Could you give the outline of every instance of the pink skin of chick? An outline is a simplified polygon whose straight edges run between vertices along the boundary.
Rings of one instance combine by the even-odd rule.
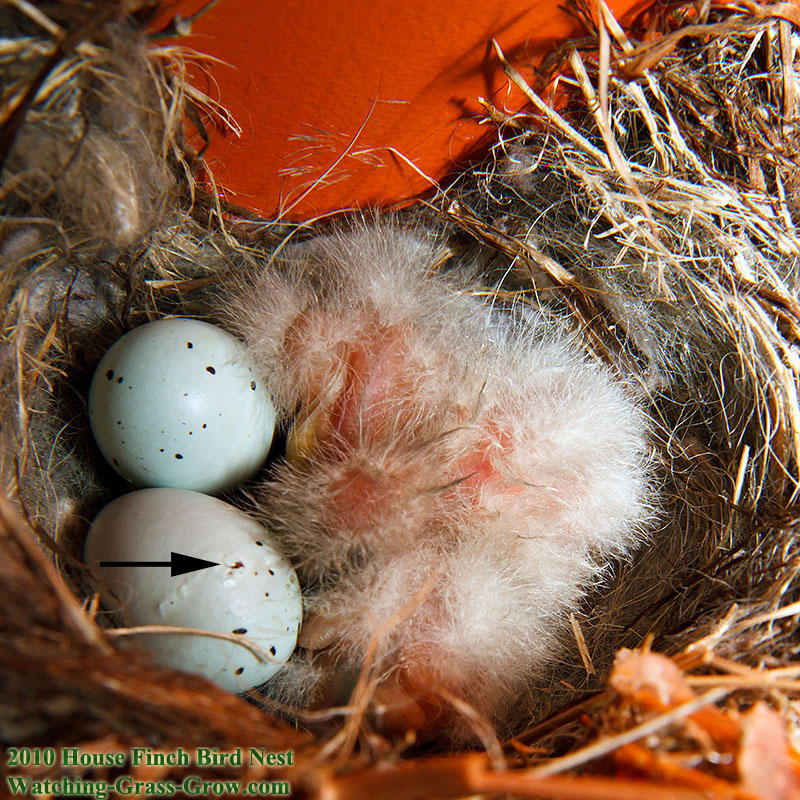
[[[612,558],[626,556],[643,539],[651,512],[651,478],[646,416],[607,369],[579,354],[561,328],[536,311],[525,315],[494,311],[474,297],[476,284],[456,270],[444,276],[435,268],[444,258],[434,241],[383,222],[324,237],[294,248],[265,268],[229,307],[229,319],[249,345],[285,422],[291,425],[287,454],[258,491],[259,511],[302,577],[306,617],[300,643],[314,668],[288,669],[281,683],[291,696],[342,703],[368,651],[382,674],[373,702],[385,730],[412,728],[423,737],[446,728],[454,738],[469,738],[469,724],[454,713],[453,698],[466,702],[490,721],[500,721],[531,678],[538,676],[559,653],[569,617],[588,588],[600,581]]]

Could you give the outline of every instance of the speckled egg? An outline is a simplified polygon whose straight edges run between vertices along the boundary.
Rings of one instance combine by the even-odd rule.
[[[103,592],[103,603],[121,626],[168,625],[226,633],[255,643],[264,652],[263,660],[235,641],[188,634],[144,634],[131,636],[130,643],[150,650],[160,663],[186,671],[200,673],[230,691],[241,692],[263,683],[280,670],[293,651],[302,617],[302,600],[294,569],[271,542],[267,531],[243,512],[213,497],[179,489],[145,489],[124,495],[105,507],[92,524],[84,548],[84,561],[109,590]],[[170,567],[100,566],[101,562],[169,562],[173,552],[217,563],[219,565],[171,577]]]
[[[194,319],[167,319],[143,325],[122,336],[104,355],[94,374],[89,395],[89,413],[92,431],[100,450],[117,472],[138,486],[156,486],[188,489],[213,494],[231,488],[252,476],[264,462],[271,443],[275,421],[275,411],[267,391],[253,369],[243,344],[224,330]]]

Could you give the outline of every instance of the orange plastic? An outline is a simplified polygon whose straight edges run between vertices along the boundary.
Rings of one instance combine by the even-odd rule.
[[[521,94],[511,87],[488,43],[495,37],[511,61],[527,76],[555,44],[578,32],[577,22],[562,10],[560,0],[224,0],[195,20],[190,36],[179,41],[226,62],[207,64],[209,74],[195,77],[195,83],[226,106],[243,130],[240,138],[215,129],[206,158],[226,199],[271,218],[299,220],[354,207],[393,206],[423,194],[486,150],[492,139],[491,129],[477,123],[485,115],[476,98],[483,96],[511,112],[525,105]],[[203,0],[182,0],[175,9],[186,17],[203,4]],[[642,0],[614,0],[610,4],[619,17]]]

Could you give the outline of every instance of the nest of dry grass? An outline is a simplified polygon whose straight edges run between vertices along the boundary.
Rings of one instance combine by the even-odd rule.
[[[541,72],[523,76],[496,54],[511,80],[530,97],[531,110],[513,115],[485,104],[499,139],[489,159],[407,214],[449,234],[453,251],[479,260],[500,301],[544,304],[582,335],[587,350],[613,365],[648,401],[661,463],[663,511],[651,544],[588,601],[574,621],[575,645],[526,714],[530,724],[506,742],[487,735],[482,752],[432,753],[378,736],[366,722],[364,697],[312,733],[309,715],[290,725],[259,702],[233,697],[201,679],[156,666],[97,624],[97,607],[78,556],[88,519],[123,487],[92,450],[85,409],[88,381],[101,353],[124,329],[167,313],[205,316],[209,291],[286,237],[312,232],[223,214],[217,200],[197,192],[193,178],[203,159],[186,131],[223,112],[185,83],[186,53],[132,35],[147,20],[148,5],[12,1],[0,10],[2,205],[0,255],[3,500],[0,504],[0,735],[4,742],[126,752],[135,746],[293,749],[293,769],[192,768],[210,779],[288,779],[296,796],[334,798],[493,795],[572,798],[679,797],[789,798],[798,795],[798,758],[791,744],[798,716],[798,467],[800,460],[798,237],[800,132],[799,15],[795,5],[711,2],[657,7],[623,32],[606,8],[575,7],[586,18],[587,37],[558,51]],[[127,768],[136,779],[180,779],[180,768]],[[74,769],[69,778],[113,779],[114,771]]]

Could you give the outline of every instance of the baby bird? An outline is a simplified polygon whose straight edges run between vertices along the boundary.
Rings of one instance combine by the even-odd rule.
[[[496,723],[524,688],[558,652],[569,614],[613,557],[629,553],[643,537],[651,508],[646,416],[607,369],[580,356],[563,331],[537,311],[523,315],[495,311],[475,298],[477,286],[460,272],[441,274],[442,251],[429,239],[379,221],[287,249],[232,301],[228,319],[250,346],[288,431],[287,454],[257,493],[261,514],[302,577],[306,617],[300,641],[314,669],[290,668],[284,682],[317,703],[342,704],[367,657],[379,676],[373,703],[385,730],[413,729],[424,736],[447,728],[455,738],[469,737],[469,725],[453,710],[466,704]]]

